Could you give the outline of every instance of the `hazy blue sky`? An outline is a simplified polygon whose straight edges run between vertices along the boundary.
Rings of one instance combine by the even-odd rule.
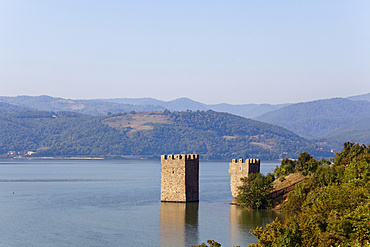
[[[215,1],[142,1],[44,0],[0,0],[0,96],[30,95],[47,95],[75,99],[152,97],[163,100],[171,100],[182,96],[206,103],[281,103],[307,101],[322,98],[351,96],[370,92],[370,1],[345,0],[289,1]]]

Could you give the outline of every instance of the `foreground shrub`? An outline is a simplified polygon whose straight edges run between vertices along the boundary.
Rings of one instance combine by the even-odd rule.
[[[246,207],[251,208],[257,209],[262,208],[270,208],[272,202],[270,193],[273,187],[272,183],[274,180],[274,176],[271,174],[264,176],[263,174],[259,173],[256,174],[252,173],[248,177],[240,179],[243,181],[243,185],[239,187],[239,194],[236,199],[236,201]]]
[[[259,239],[258,244],[249,245],[254,247],[271,246],[313,246],[322,247],[339,246],[343,247],[356,246],[370,246],[370,148],[365,146],[351,143],[345,143],[342,152],[338,153],[334,163],[327,161],[316,161],[307,153],[303,153],[298,157],[297,168],[302,174],[306,174],[309,178],[298,185],[288,194],[286,203],[283,208],[290,213],[289,218],[283,223],[276,221],[266,225],[265,229],[258,227],[251,232]]]

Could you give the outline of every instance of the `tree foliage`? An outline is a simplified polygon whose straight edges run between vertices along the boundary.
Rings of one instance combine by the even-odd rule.
[[[126,113],[112,114],[108,116],[96,117],[70,112],[22,111],[14,111],[12,112],[0,112],[0,154],[5,155],[9,150],[24,153],[28,151],[36,151],[38,156],[106,156],[141,155],[153,157],[166,153],[197,153],[207,159],[227,159],[250,156],[266,160],[278,158],[279,154],[285,151],[292,155],[298,154],[299,150],[307,149],[319,155],[326,154],[318,146],[282,128],[229,114],[210,111],[184,112],[176,112]],[[139,113],[167,119],[167,122],[145,123],[145,128],[135,128],[131,123],[124,126],[110,127],[106,122],[113,121],[119,117],[130,123]]]
[[[276,167],[274,170],[274,174],[276,177],[280,177],[286,175],[287,175],[294,172],[295,170],[296,164],[296,160],[291,159],[287,158],[286,158],[281,161],[281,165]]]
[[[264,208],[271,208],[271,200],[270,193],[272,189],[272,184],[274,177],[271,173],[266,176],[260,173],[250,173],[247,178],[242,178],[243,185],[239,187],[239,193],[236,199],[236,201],[244,206],[257,209]]]
[[[213,240],[207,240],[207,244],[205,243],[199,244],[201,245],[191,246],[192,247],[221,247],[221,244]]]
[[[355,125],[355,122],[366,117],[370,117],[370,102],[366,101],[354,101],[342,98],[334,98],[332,99],[318,100],[309,102],[293,104],[264,114],[256,118],[258,120],[281,126],[286,128],[306,138],[318,138],[323,137],[348,124]]]
[[[258,243],[250,246],[316,246],[320,247],[339,246],[370,246],[370,157],[369,146],[350,143],[344,143],[342,151],[338,153],[333,163],[329,165],[329,161],[317,161],[305,154],[301,156],[301,169],[306,172],[309,179],[296,186],[294,190],[288,194],[287,202],[284,206],[285,210],[291,214],[288,220],[282,223],[277,220],[269,224],[264,228],[258,227],[251,232],[259,239]]]

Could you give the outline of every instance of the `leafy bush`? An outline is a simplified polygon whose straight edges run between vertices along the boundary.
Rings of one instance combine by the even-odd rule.
[[[307,153],[303,153],[298,159],[297,165],[300,171],[307,174],[310,178],[297,185],[294,190],[289,193],[284,208],[291,213],[289,218],[283,223],[276,220],[264,228],[258,227],[251,232],[259,239],[259,243],[249,246],[316,246],[320,247],[339,246],[370,246],[370,156],[369,147],[351,143],[345,143],[342,152],[338,153],[333,165],[328,161],[316,161]]]
[[[277,178],[278,177],[282,176],[287,175],[294,172],[296,165],[296,160],[288,159],[290,158],[286,158],[281,161],[281,165],[276,167],[274,170],[274,174]]]
[[[266,176],[260,173],[251,173],[248,177],[240,179],[243,181],[243,185],[239,187],[239,193],[236,199],[236,201],[244,206],[251,208],[271,208],[271,200],[270,193],[272,189],[272,183],[274,179],[274,175],[270,174]]]
[[[190,246],[193,247],[221,247],[221,244],[213,240],[207,240],[207,243],[210,245],[208,245],[205,243],[203,243],[199,245],[195,246]]]

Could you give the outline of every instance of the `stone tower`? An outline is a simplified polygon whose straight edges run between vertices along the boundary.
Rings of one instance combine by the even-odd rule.
[[[191,154],[183,155],[161,155],[161,202],[199,202],[199,155],[195,154]]]
[[[244,163],[242,158],[238,161],[234,158],[230,164],[229,163],[230,167],[229,171],[231,179],[230,180],[230,184],[232,195],[235,198],[238,194],[238,187],[242,185],[242,183],[240,179],[246,177],[251,173],[259,173],[260,171],[260,160],[258,159],[246,159]]]

